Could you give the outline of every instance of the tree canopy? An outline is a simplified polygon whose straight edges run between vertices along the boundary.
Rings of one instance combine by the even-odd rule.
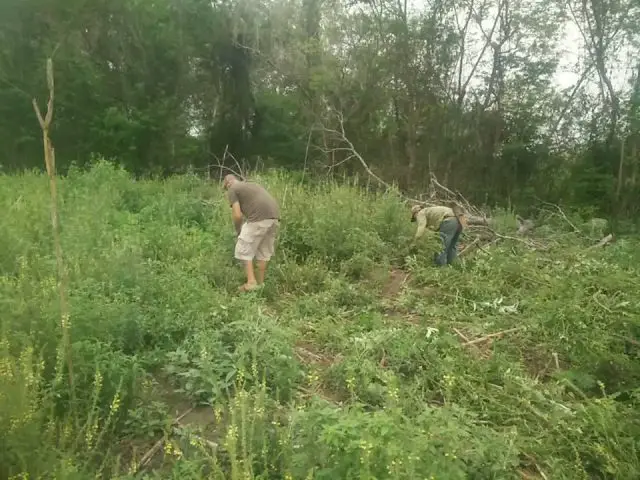
[[[30,99],[46,95],[44,68],[46,57],[54,58],[56,75],[56,110],[52,134],[60,172],[74,164],[84,166],[98,156],[114,160],[136,174],[181,172],[190,167],[204,169],[228,152],[250,165],[353,173],[362,169],[344,143],[347,139],[377,175],[409,191],[421,191],[432,174],[480,203],[524,203],[536,197],[592,206],[604,214],[631,214],[637,212],[640,192],[640,62],[640,5],[632,0],[543,1],[539,0],[433,0],[411,4],[405,1],[256,0],[94,0],[4,0],[0,8],[0,164],[5,171],[41,167],[41,137]]]

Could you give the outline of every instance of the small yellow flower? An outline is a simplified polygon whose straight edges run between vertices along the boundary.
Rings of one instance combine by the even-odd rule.
[[[214,415],[217,422],[220,422],[222,419],[222,409],[218,407],[214,408]]]
[[[120,397],[119,393],[116,393],[113,398],[111,403],[110,410],[111,415],[115,415],[118,411],[120,407]]]

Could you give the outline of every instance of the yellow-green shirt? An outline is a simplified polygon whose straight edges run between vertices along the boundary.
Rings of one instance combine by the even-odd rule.
[[[438,231],[441,223],[445,218],[454,217],[456,216],[451,208],[443,206],[435,206],[431,207],[428,207],[421,210],[416,214],[417,228],[415,239],[419,238],[423,235],[426,228],[429,228],[435,231]]]

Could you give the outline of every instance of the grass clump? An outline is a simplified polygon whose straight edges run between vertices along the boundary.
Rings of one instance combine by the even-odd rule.
[[[234,293],[243,273],[232,258],[234,236],[227,205],[218,186],[192,176],[136,181],[106,162],[86,172],[74,171],[59,183],[62,244],[69,276],[70,331],[76,396],[70,395],[66,369],[61,367],[59,313],[46,177],[35,173],[0,178],[0,305],[0,478],[137,478],[292,479],[639,478],[638,441],[640,437],[639,280],[640,241],[624,237],[606,249],[587,250],[587,241],[557,224],[546,235],[555,235],[551,247],[541,252],[509,239],[480,251],[451,268],[435,269],[430,260],[437,243],[426,240],[414,251],[407,248],[414,230],[403,204],[392,194],[368,195],[356,187],[325,183],[303,186],[278,173],[259,178],[280,201],[284,215],[278,248],[264,291],[241,296]],[[508,332],[482,341],[473,340],[500,331]],[[500,222],[514,223],[506,213]]]

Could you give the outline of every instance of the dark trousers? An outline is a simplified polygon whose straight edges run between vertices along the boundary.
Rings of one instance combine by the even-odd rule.
[[[457,255],[457,246],[462,230],[462,226],[457,218],[448,218],[443,220],[439,229],[439,233],[443,243],[443,250],[440,254],[436,254],[434,260],[437,265],[442,266],[446,264],[451,264],[455,259]]]

